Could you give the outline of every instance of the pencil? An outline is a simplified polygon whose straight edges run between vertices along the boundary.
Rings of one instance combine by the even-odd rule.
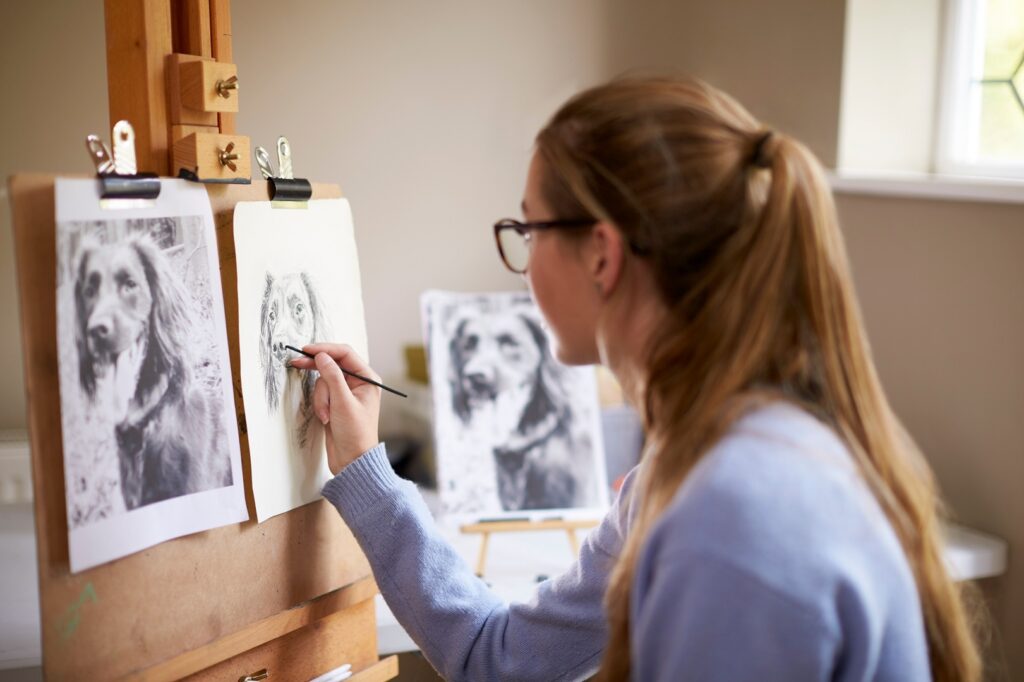
[[[350,371],[339,366],[343,373],[365,382],[379,387],[385,390],[404,398],[408,397],[406,394],[376,381]],[[315,359],[315,356],[291,345],[285,345],[286,348],[299,353],[311,359]]]

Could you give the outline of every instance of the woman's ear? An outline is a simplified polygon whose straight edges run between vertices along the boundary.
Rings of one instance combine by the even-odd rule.
[[[602,221],[596,223],[591,233],[590,246],[588,253],[588,267],[595,284],[595,288],[600,298],[604,299],[612,293],[618,284],[622,275],[624,256],[624,239],[619,230],[609,223]]]

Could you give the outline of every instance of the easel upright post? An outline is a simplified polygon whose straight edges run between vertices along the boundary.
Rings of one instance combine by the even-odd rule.
[[[165,176],[169,174],[169,136],[165,68],[166,56],[172,52],[172,37],[170,0],[105,0],[105,22],[107,53],[107,73],[110,128],[119,120],[129,120],[135,129],[138,168]]]

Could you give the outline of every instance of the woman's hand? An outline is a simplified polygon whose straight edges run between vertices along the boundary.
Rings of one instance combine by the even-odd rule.
[[[380,382],[379,376],[347,345],[318,343],[303,346],[305,352],[315,355],[315,359],[300,357],[292,360],[291,365],[296,368],[319,371],[320,375],[315,384],[313,394],[313,411],[324,425],[328,465],[334,476],[360,455],[378,444],[378,426],[381,392],[379,388],[343,373],[340,367]]]

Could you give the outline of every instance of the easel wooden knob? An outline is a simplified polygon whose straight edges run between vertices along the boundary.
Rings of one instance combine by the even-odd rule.
[[[600,521],[592,519],[583,520],[549,519],[540,520],[518,519],[514,520],[504,520],[484,521],[460,526],[460,532],[468,534],[480,533],[482,537],[475,573],[483,578],[491,533],[512,532],[526,532],[560,530],[564,530],[567,534],[570,546],[574,556],[578,556],[580,548],[576,534],[576,530],[592,528],[598,525]]]

